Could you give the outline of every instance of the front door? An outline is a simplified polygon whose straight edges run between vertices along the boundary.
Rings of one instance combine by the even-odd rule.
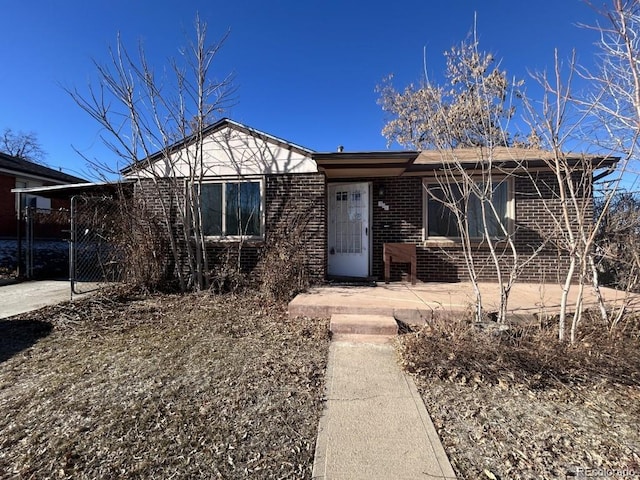
[[[365,277],[369,276],[369,183],[351,183],[349,184],[328,184],[328,191],[328,274],[336,276]]]

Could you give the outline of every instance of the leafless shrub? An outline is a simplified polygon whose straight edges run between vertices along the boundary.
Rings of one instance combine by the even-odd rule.
[[[627,193],[619,193],[614,199],[605,213],[597,235],[596,244],[597,266],[602,284],[627,291],[638,292],[638,279],[640,265],[640,199],[637,194]],[[602,209],[602,202],[598,201],[595,206],[597,211]]]
[[[68,228],[69,222],[69,213],[68,209],[40,209],[32,208],[29,213],[36,224],[47,233],[43,235],[51,234],[49,232],[59,235],[63,228]]]
[[[211,286],[211,290],[217,293],[239,293],[245,290],[249,286],[250,282],[247,274],[242,271],[240,260],[242,252],[239,246],[231,244],[222,248],[213,263],[214,265],[209,275],[209,282]]]
[[[603,383],[640,386],[640,320],[636,317],[627,318],[622,327],[611,333],[602,328],[597,314],[584,312],[585,319],[578,340],[573,344],[558,344],[555,340],[557,333],[557,321],[547,326],[528,325],[522,326],[510,325],[508,329],[498,328],[478,328],[477,324],[461,319],[434,320],[419,332],[402,336],[399,344],[405,369],[424,378],[436,378],[462,384],[482,384],[542,389],[560,384],[569,385],[588,385],[595,386]]]
[[[116,248],[122,252],[123,262],[123,280],[127,283],[145,288],[150,291],[160,291],[170,289],[171,281],[173,277],[167,269],[167,259],[170,254],[161,219],[151,213],[142,200],[121,197],[117,206],[120,221],[114,237]]]
[[[266,246],[262,253],[260,262],[261,272],[260,290],[268,299],[284,302],[291,300],[294,296],[307,288],[310,282],[304,236],[307,222],[303,215],[296,214],[282,222],[280,227],[271,232],[267,236]]]
[[[92,197],[74,197],[73,229],[76,244],[75,275],[94,274],[103,280],[121,282],[135,288],[140,288],[149,292],[171,290],[175,288],[174,276],[169,268],[169,246],[163,229],[162,220],[148,208],[142,199],[132,197],[121,190],[116,196]],[[83,238],[87,232],[92,232],[92,236],[87,240]]]

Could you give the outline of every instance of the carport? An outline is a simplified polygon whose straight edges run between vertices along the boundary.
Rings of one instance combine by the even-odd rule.
[[[24,195],[35,195],[46,198],[68,200],[70,207],[67,214],[59,220],[67,224],[65,230],[69,232],[68,243],[69,260],[68,273],[72,294],[82,293],[95,288],[97,283],[118,279],[118,267],[117,254],[109,243],[108,226],[114,222],[117,214],[117,199],[131,195],[133,190],[133,180],[125,180],[117,182],[100,182],[11,189],[21,203]],[[18,273],[19,277],[29,279],[33,278],[34,260],[37,256],[37,223],[50,214],[60,216],[61,212],[36,212],[28,206],[20,214],[17,243]]]

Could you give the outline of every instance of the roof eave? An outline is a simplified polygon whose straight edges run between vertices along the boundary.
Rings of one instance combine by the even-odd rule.
[[[319,171],[324,173],[327,178],[385,177],[401,176],[417,157],[420,152],[414,151],[374,151],[372,152],[330,152],[316,153],[312,157],[318,166]]]
[[[438,170],[448,165],[458,165],[466,169],[474,169],[487,163],[481,159],[476,160],[467,160],[451,162],[443,161],[439,161],[416,163],[412,164],[408,170],[409,172],[430,171]],[[501,169],[538,168],[548,167],[552,159],[532,158],[530,159],[492,160],[492,166]],[[615,167],[620,159],[619,157],[590,157],[591,168],[596,169]],[[578,166],[585,159],[580,157],[571,157],[564,160],[571,166]]]
[[[48,198],[69,198],[75,194],[81,194],[84,192],[105,193],[103,192],[112,193],[122,188],[128,189],[133,187],[134,179],[123,179],[123,180],[112,182],[93,182],[47,186],[20,188],[15,188],[11,189],[12,193],[30,194]]]

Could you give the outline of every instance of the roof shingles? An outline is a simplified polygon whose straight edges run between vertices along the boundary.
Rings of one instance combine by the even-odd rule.
[[[50,182],[67,184],[70,183],[83,183],[88,180],[71,175],[45,166],[0,152],[0,171],[4,170],[13,173],[40,177]]]

